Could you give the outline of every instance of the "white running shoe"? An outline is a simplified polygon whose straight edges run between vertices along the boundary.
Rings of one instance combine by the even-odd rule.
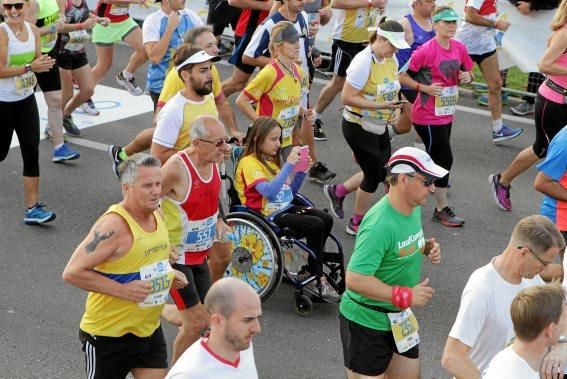
[[[129,79],[124,78],[124,77],[121,71],[118,75],[117,73],[116,79],[117,83],[121,85],[123,87],[131,94],[135,96],[141,96],[143,93],[143,91],[137,84],[134,77],[133,77]]]
[[[79,107],[85,114],[93,116],[97,116],[101,113],[100,112],[95,106],[94,102],[90,99]]]

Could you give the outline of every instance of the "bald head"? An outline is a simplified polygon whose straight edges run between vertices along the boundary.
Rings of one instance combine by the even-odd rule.
[[[261,302],[257,294],[250,285],[241,280],[234,278],[222,278],[214,283],[210,288],[205,298],[204,302],[206,310],[211,314],[219,313],[223,315],[224,317],[229,318],[235,310],[237,305],[254,301]]]
[[[198,117],[191,123],[190,128],[190,140],[201,139],[207,139],[216,132],[220,132],[224,131],[224,126],[220,120],[215,117],[207,115],[203,115]]]

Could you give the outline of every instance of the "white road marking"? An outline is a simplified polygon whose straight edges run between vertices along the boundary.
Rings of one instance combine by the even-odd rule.
[[[67,138],[69,143],[86,147],[105,152],[107,152],[108,148],[109,145],[104,144],[94,141],[80,138],[68,137]]]

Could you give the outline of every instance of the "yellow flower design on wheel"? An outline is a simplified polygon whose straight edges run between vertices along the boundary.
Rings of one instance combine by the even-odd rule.
[[[241,241],[240,246],[246,248],[252,254],[253,260],[253,264],[255,264],[263,257],[264,253],[264,241],[258,238],[257,234],[247,234],[242,237]]]

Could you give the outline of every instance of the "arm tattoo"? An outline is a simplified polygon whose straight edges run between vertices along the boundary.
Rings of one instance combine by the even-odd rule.
[[[87,254],[92,253],[97,247],[99,243],[111,237],[115,232],[112,230],[105,234],[100,234],[95,229],[93,240],[86,245],[85,248],[87,252]]]

